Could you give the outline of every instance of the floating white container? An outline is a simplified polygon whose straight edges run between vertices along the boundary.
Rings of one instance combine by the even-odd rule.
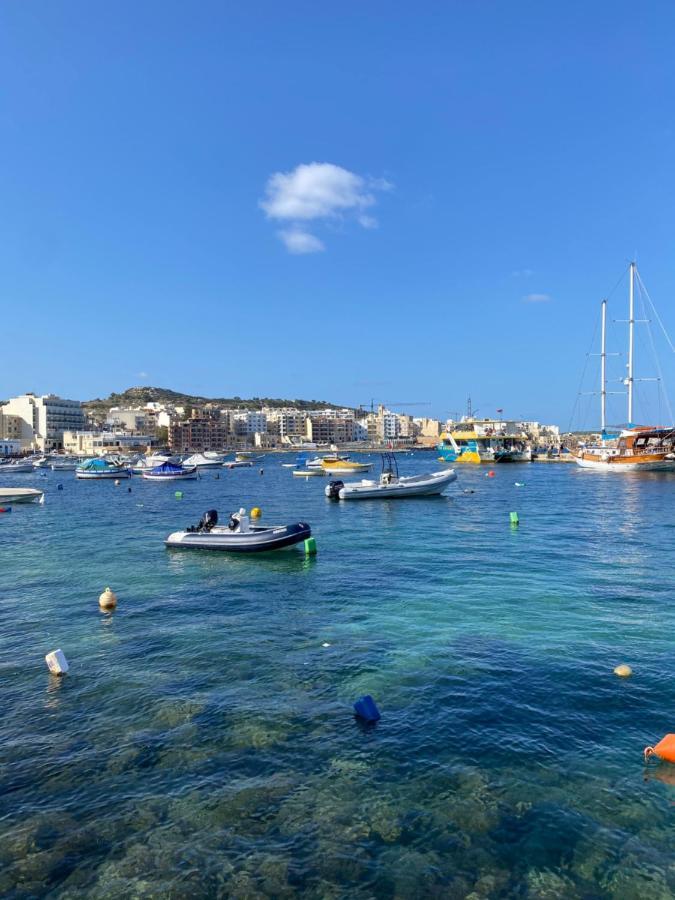
[[[61,675],[67,673],[69,669],[69,665],[64,653],[60,648],[45,655],[45,660],[51,673],[57,675]]]

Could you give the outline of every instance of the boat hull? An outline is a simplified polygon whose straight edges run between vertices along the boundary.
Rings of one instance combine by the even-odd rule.
[[[457,476],[453,469],[426,476],[415,476],[401,478],[389,484],[381,484],[377,482],[367,480],[345,484],[339,491],[339,500],[382,499],[399,499],[438,495],[442,494],[448,485],[456,480]],[[326,490],[327,496],[330,485]]]
[[[282,549],[301,542],[311,537],[311,527],[304,522],[283,526],[254,526],[247,532],[234,532],[225,527],[218,527],[206,532],[193,532],[183,531],[172,533],[165,541],[166,546],[173,549],[189,549],[239,553],[267,552]]]
[[[142,477],[143,479],[155,482],[160,482],[184,480],[193,480],[198,478],[198,473],[196,469],[180,473],[163,473],[143,472]]]
[[[44,492],[37,489],[25,488],[0,488],[0,505],[11,505],[19,503],[28,503],[38,501],[44,496]]]
[[[32,472],[34,471],[34,466],[30,463],[5,463],[0,465],[0,475],[11,474],[20,474]]]
[[[616,455],[603,459],[595,454],[583,454],[575,457],[576,464],[582,468],[590,469],[598,471],[626,472],[645,471],[675,471],[675,461],[656,454],[652,455],[623,457]]]
[[[82,471],[76,470],[76,478],[83,480],[106,480],[128,478],[130,477],[130,472],[126,469],[121,469],[118,471]]]

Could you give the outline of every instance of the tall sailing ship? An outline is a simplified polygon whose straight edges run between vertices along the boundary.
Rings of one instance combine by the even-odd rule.
[[[575,455],[575,462],[583,468],[605,471],[675,471],[675,427],[638,427],[633,424],[634,404],[634,365],[635,287],[636,265],[631,261],[629,272],[629,333],[627,375],[624,381],[627,397],[627,425],[614,440],[607,441],[606,414],[607,385],[606,370],[607,351],[606,346],[607,301],[603,300],[601,306],[600,396],[601,400],[601,429],[602,441],[599,446],[582,446]]]

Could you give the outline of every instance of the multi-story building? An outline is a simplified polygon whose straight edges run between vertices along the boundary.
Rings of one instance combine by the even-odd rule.
[[[306,431],[306,424],[307,414],[302,411],[294,409],[283,409],[267,412],[268,429],[271,422],[276,422],[278,429],[278,433],[281,438],[296,436],[304,436]]]
[[[2,412],[2,407],[0,407],[0,440],[17,442],[21,443],[23,427],[23,421],[19,416],[6,414]]]
[[[232,429],[235,435],[241,437],[246,437],[255,435],[256,433],[263,434],[267,432],[267,417],[265,413],[261,411],[244,410],[233,413],[232,418]]]
[[[101,456],[112,453],[126,453],[134,451],[145,451],[155,446],[157,442],[154,435],[132,434],[126,431],[98,430],[94,431],[65,431],[63,437],[63,449],[67,452],[79,456]]]
[[[306,436],[309,441],[319,444],[324,443],[335,444],[352,442],[354,438],[354,419],[317,416],[308,416],[306,423]]]
[[[80,401],[64,399],[52,394],[38,396],[30,393],[11,399],[3,406],[3,415],[18,416],[22,421],[21,446],[31,446],[35,449],[46,451],[54,449],[62,449],[64,431],[75,431],[85,429],[85,414]]]
[[[207,419],[190,419],[184,422],[173,422],[168,428],[169,440],[169,446],[173,452],[198,452],[208,450],[220,451],[227,446],[230,433],[228,424],[218,419],[205,418]]]
[[[122,428],[130,432],[141,433],[154,433],[156,426],[157,414],[152,410],[137,408],[112,407],[109,411],[106,420],[106,425],[110,425],[114,428]]]

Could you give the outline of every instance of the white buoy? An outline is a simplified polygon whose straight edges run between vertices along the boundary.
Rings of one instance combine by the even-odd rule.
[[[99,597],[99,604],[101,608],[107,610],[115,608],[117,604],[117,597],[110,587],[106,587],[103,593]]]
[[[60,648],[45,655],[45,660],[51,673],[55,675],[61,675],[67,673],[69,669],[69,665],[64,653]]]

